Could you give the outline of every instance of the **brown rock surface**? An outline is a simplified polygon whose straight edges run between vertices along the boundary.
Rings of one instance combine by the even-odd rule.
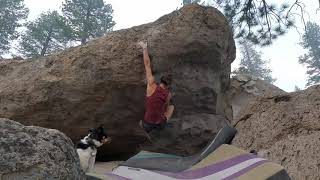
[[[226,92],[229,88],[230,80],[231,63],[235,58],[235,46],[232,33],[225,18],[217,9],[195,5],[191,5],[164,16],[152,23],[110,33],[106,36],[90,42],[85,45],[69,49],[61,53],[33,61],[28,60],[0,62],[0,116],[9,118],[27,125],[34,125],[57,129],[63,132],[75,141],[86,135],[88,129],[103,123],[113,139],[113,143],[105,147],[103,157],[114,157],[118,155],[131,154],[144,139],[144,135],[138,125],[139,120],[143,118],[144,109],[145,77],[141,49],[136,46],[136,42],[143,40],[148,41],[155,77],[159,79],[160,73],[172,73],[174,78],[174,102],[176,106],[175,119],[186,115],[200,113],[219,114],[231,119],[232,113]]]
[[[266,97],[268,96],[279,95],[286,92],[279,88],[267,82],[257,78],[249,76],[250,75],[236,75],[238,76],[233,76],[231,79],[231,100],[233,112],[233,119],[237,119],[242,115],[240,114],[242,109],[246,109],[247,104],[248,105],[257,98]]]
[[[150,135],[152,142],[151,146],[146,143],[143,147],[144,150],[159,152],[164,153],[174,154],[182,156],[188,156],[193,155],[199,152],[208,142],[213,140],[218,131],[225,126],[227,122],[225,118],[219,115],[205,114],[206,113],[201,114],[199,113],[197,114],[184,116],[179,118],[175,118],[171,119],[167,126],[164,130],[151,132]]]
[[[238,133],[233,142],[236,146],[249,150],[256,149],[259,154],[284,166],[293,179],[299,180],[304,179],[320,179],[320,119],[320,86],[313,86],[306,90],[293,93],[286,93],[281,95],[266,97],[262,98],[251,103],[244,111],[242,116],[233,122],[236,126]]]

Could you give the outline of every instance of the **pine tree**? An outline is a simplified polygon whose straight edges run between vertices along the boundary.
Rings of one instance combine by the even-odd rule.
[[[10,49],[10,42],[18,37],[16,31],[17,28],[22,26],[21,20],[26,19],[28,14],[28,10],[25,6],[23,0],[0,0],[0,55],[6,52]]]
[[[306,26],[306,29],[302,39],[301,46],[309,51],[305,54],[299,57],[299,63],[307,65],[307,74],[309,75],[307,85],[311,85],[315,84],[320,83],[320,27],[317,23],[308,22]]]
[[[262,60],[261,55],[262,53],[255,50],[254,45],[248,42],[244,41],[243,41],[241,45],[241,52],[242,56],[239,68],[232,73],[236,75],[240,74],[244,74],[259,78],[268,82],[272,83],[277,79],[273,79],[271,75],[272,71],[267,66],[268,61]]]
[[[20,47],[19,52],[23,55],[27,57],[35,57],[44,56],[60,50],[64,49],[71,37],[71,31],[70,27],[66,25],[65,18],[59,15],[57,11],[42,13],[39,18],[32,22],[29,22],[26,27],[27,28],[26,32],[22,36],[20,42]]]
[[[285,2],[273,3],[268,0],[212,0],[212,5],[219,8],[223,10],[224,14],[228,19],[230,24],[235,32],[235,38],[246,39],[257,45],[264,46],[270,45],[274,40],[280,36],[285,34],[289,28],[293,27],[295,23],[295,19],[299,19],[303,17],[304,10],[304,6],[302,2],[298,0],[293,2],[292,4],[288,4]]]
[[[111,4],[107,4],[102,0],[67,0],[63,5],[62,11],[73,31],[74,39],[81,42],[81,44],[85,44],[88,40],[97,37],[99,37],[112,30],[115,24],[113,20],[113,10]]]

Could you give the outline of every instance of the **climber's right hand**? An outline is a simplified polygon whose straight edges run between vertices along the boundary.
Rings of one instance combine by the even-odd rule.
[[[138,45],[143,49],[147,49],[147,42],[140,41],[139,43],[138,41]]]

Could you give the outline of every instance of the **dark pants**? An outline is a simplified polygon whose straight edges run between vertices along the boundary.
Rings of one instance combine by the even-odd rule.
[[[165,121],[159,124],[152,124],[142,121],[142,125],[145,131],[148,133],[155,129],[157,130],[161,130],[164,129],[164,128],[166,124],[166,123]]]

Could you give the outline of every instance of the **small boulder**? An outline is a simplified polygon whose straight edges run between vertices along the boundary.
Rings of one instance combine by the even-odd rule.
[[[319,169],[320,171],[320,120],[320,86],[313,86],[306,90],[292,93],[286,93],[279,95],[269,96],[254,100],[243,112],[242,116],[238,120],[233,123],[238,131],[238,133],[233,141],[234,145],[240,147],[249,151],[254,149],[260,155],[284,166],[293,180],[310,179],[320,179]]]
[[[268,82],[251,76],[242,74],[243,75],[237,75],[232,77],[231,82],[231,100],[233,112],[233,120],[238,120],[241,115],[243,110],[245,110],[248,105],[257,98],[265,97],[266,96],[279,95],[284,93],[286,92]]]
[[[6,119],[0,119],[0,177],[1,180],[9,180],[16,179],[14,180],[37,179],[77,179],[75,180],[85,179],[84,173],[81,171],[79,159],[72,142],[67,136],[57,130],[31,126],[25,126],[19,123]]]

